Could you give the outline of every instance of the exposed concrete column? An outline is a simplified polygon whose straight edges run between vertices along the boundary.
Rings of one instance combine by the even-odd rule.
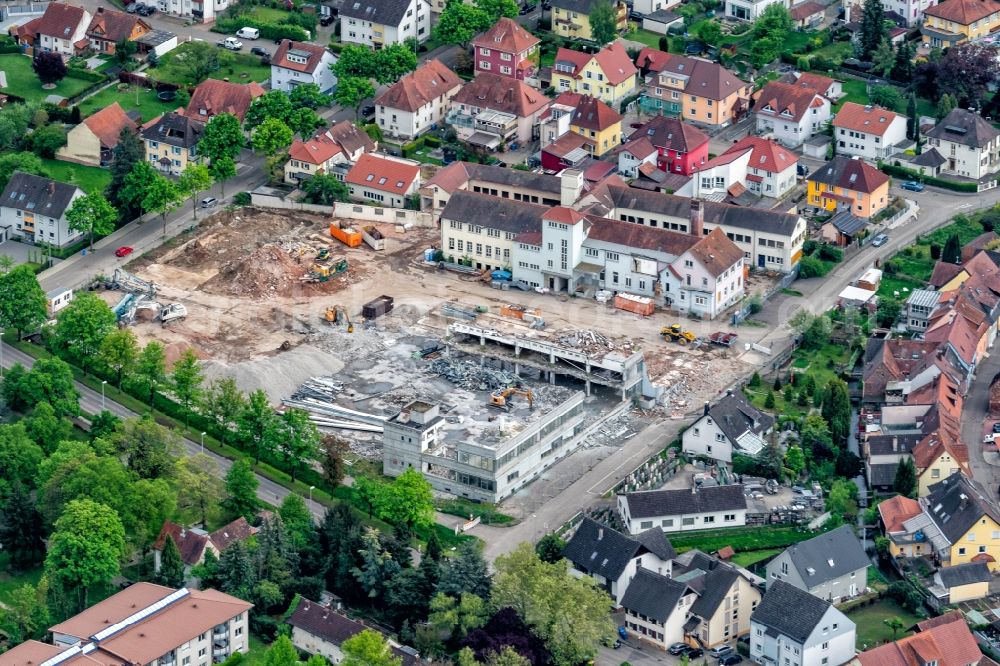
[[[484,335],[480,335],[480,344],[481,346],[485,346],[485,337]]]
[[[519,343],[515,342],[514,348],[515,356],[518,358],[521,352],[521,347]]]
[[[514,363],[514,372],[515,376],[519,377],[520,368],[518,363]]]
[[[552,365],[553,364],[556,362],[555,354],[554,352],[550,352],[550,357],[549,361]]]
[[[591,383],[589,379],[585,381],[585,394],[589,397],[591,394]]]
[[[550,383],[551,385],[555,385],[556,381],[556,374],[554,371],[550,371]]]

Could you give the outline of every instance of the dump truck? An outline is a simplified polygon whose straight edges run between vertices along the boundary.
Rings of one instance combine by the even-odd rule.
[[[332,222],[329,227],[330,235],[348,246],[352,248],[360,246],[363,240],[361,233],[349,226],[340,226],[347,223],[342,223]]]
[[[374,226],[366,226],[362,228],[361,233],[363,241],[373,249],[377,251],[385,249],[385,239],[382,233]]]
[[[491,393],[490,398],[490,406],[510,412],[512,408],[510,398],[515,395],[526,397],[529,405],[529,409],[533,409],[533,403],[534,399],[533,392],[529,389],[523,389],[515,387],[507,387],[509,388],[497,390]]]
[[[681,345],[686,345],[696,339],[695,334],[689,331],[683,330],[680,324],[673,324],[667,327],[662,327],[660,331],[661,336],[666,340],[674,341]]]
[[[346,271],[349,266],[346,258],[335,258],[329,257],[322,261],[318,260],[314,262],[309,272],[301,277],[299,281],[306,282],[326,282],[333,276]]]

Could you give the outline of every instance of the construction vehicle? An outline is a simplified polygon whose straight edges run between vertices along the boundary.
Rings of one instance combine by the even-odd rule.
[[[167,325],[173,322],[183,320],[187,315],[186,306],[180,303],[172,303],[160,310],[160,317],[161,325]]]
[[[150,299],[155,298],[157,288],[155,283],[140,278],[120,268],[116,268],[114,274],[112,282],[112,288],[117,289],[122,289],[133,293],[146,295]]]
[[[303,282],[326,282],[333,276],[346,271],[348,268],[348,263],[346,259],[342,258],[333,258],[329,257],[324,260],[316,260],[308,273],[299,279]]]
[[[327,260],[330,256],[330,252],[331,252],[329,247],[321,247],[318,252],[316,258],[317,261],[323,261]]]
[[[491,393],[490,398],[490,406],[510,412],[512,408],[510,398],[515,395],[524,396],[527,400],[529,405],[529,409],[533,409],[533,403],[534,399],[533,392],[529,389],[523,389],[516,387],[507,387],[509,388],[497,390]]]
[[[668,327],[662,327],[660,333],[666,340],[674,341],[681,345],[686,345],[696,339],[695,334],[689,331],[683,330],[680,324],[673,324]]]
[[[328,325],[333,325],[344,324],[348,333],[353,333],[354,329],[353,324],[345,307],[338,305],[334,305],[326,309],[324,319]]]

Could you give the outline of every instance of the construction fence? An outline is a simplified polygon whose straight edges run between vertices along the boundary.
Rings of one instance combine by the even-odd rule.
[[[418,211],[373,206],[361,204],[337,202],[333,206],[310,204],[294,201],[276,194],[254,192],[250,194],[252,205],[264,208],[296,210],[334,216],[338,218],[361,221],[389,223],[401,225],[410,225],[415,227],[434,228],[436,224],[432,214]]]

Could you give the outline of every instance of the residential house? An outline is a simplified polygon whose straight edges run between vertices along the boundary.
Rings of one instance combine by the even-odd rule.
[[[451,101],[464,83],[453,71],[435,58],[423,63],[414,71],[402,77],[375,100],[377,124],[384,134],[404,140],[411,140],[443,122],[450,107]]]
[[[1000,26],[1000,3],[995,0],[944,0],[937,4],[933,4],[923,9],[923,22],[921,29],[923,43],[932,48],[946,48],[990,35]]]
[[[336,173],[340,178],[348,165],[357,161],[362,154],[374,152],[377,148],[377,143],[372,140],[368,134],[353,123],[345,120],[317,133],[307,141],[295,139],[289,149],[289,160],[284,167],[285,183],[297,184],[314,175]]]
[[[505,143],[528,143],[538,136],[537,131],[541,116],[552,101],[522,81],[494,74],[482,73],[462,87],[454,96],[446,121],[454,127],[459,137],[472,145],[488,149],[495,149]]]
[[[203,133],[205,123],[190,116],[174,112],[169,112],[145,124],[139,134],[145,143],[145,157],[154,167],[167,174],[178,175],[191,163],[201,159],[196,149]]]
[[[218,557],[230,546],[237,541],[244,541],[259,532],[258,528],[252,526],[241,516],[228,524],[210,533],[200,528],[187,527],[168,521],[164,523],[152,549],[154,558],[154,571],[159,572],[161,565],[162,553],[168,538],[172,539],[177,547],[187,575],[190,575],[191,568],[203,562],[207,551]]]
[[[687,611],[694,605],[698,595],[686,584],[649,570],[639,568],[620,603],[625,611],[624,627],[631,636],[665,650],[672,644],[683,641]]]
[[[684,120],[714,127],[725,126],[739,121],[749,110],[751,88],[748,84],[717,63],[701,59],[669,54],[645,46],[634,61],[646,77],[640,103],[643,110],[650,113],[679,116]]]
[[[588,139],[580,134],[572,133],[566,133],[554,141],[542,147],[540,158],[541,165],[546,173],[558,174],[567,169],[584,170],[593,160],[587,149]]]
[[[339,607],[335,609],[300,596],[297,606],[284,620],[291,628],[291,639],[294,646],[299,650],[311,655],[320,655],[332,664],[339,664],[344,660],[344,654],[341,648],[343,642],[367,629],[381,633],[379,629],[350,618]],[[421,663],[420,655],[411,647],[401,645],[390,637],[385,636],[393,656],[401,661],[401,666],[416,666]]]
[[[572,92],[594,96],[607,104],[617,108],[623,100],[634,92],[638,83],[638,71],[621,43],[617,41],[604,47],[597,54],[589,54],[560,47],[557,52],[552,73],[552,85],[557,92]],[[556,25],[557,5],[553,3],[553,25]],[[561,0],[574,3],[579,0]]]
[[[620,145],[622,137],[622,123],[623,116],[600,100],[590,95],[564,92],[555,99],[550,110],[557,105],[573,108],[569,121],[569,130],[586,138],[588,142],[583,146],[591,156],[600,157]]]
[[[856,156],[871,161],[884,160],[899,151],[898,145],[906,140],[907,120],[905,116],[874,106],[845,102],[832,121],[837,155]]]
[[[939,666],[990,666],[995,662],[981,652],[978,643],[961,610],[954,610],[940,616],[920,621],[911,629],[916,632],[901,639],[859,653],[851,666],[910,666],[934,662]]]
[[[15,171],[0,196],[0,226],[13,231],[14,238],[33,244],[48,244],[60,248],[70,245],[83,237],[82,231],[71,229],[65,215],[74,200],[85,194],[79,187],[32,174]]]
[[[743,298],[744,292],[745,260],[743,251],[718,227],[701,236],[699,241],[690,247],[673,262],[661,282],[666,306],[683,314],[689,314],[700,318],[714,319]],[[703,204],[700,200],[692,199],[692,218],[704,218]],[[692,235],[704,226],[695,221],[692,226]]]
[[[822,241],[842,247],[848,247],[867,233],[868,220],[855,216],[851,210],[840,210],[832,215],[820,228],[820,237]],[[848,287],[848,289],[855,289],[855,287]]]
[[[981,599],[989,595],[990,591],[990,586],[993,576],[986,562],[970,562],[940,569],[934,573],[933,579],[934,583],[928,590],[944,605],[955,604],[965,601]]]
[[[843,525],[835,529],[789,547],[767,564],[766,569],[769,587],[779,581],[785,582],[824,600],[836,603],[861,594],[867,589],[867,570],[871,562],[850,525]]]
[[[922,530],[941,566],[946,567],[969,562],[986,562],[992,572],[998,572],[1000,553],[1000,511],[992,500],[992,494],[977,483],[959,472],[930,487],[930,493],[919,500],[927,521],[914,527]]]
[[[863,359],[862,382],[862,405],[876,408],[886,404],[896,404],[904,402],[911,391],[929,384],[941,373],[943,364],[939,360],[937,343],[901,338],[890,338],[873,337],[868,339]]]
[[[789,14],[792,20],[793,26],[801,30],[817,29],[823,20],[825,15],[826,6],[814,0],[808,0],[793,6],[789,10]]]
[[[668,11],[682,3],[678,0],[639,0],[633,3],[632,8],[632,12],[633,16],[638,13],[645,17],[660,11]]]
[[[403,208],[407,206],[410,199],[416,195],[420,185],[420,168],[418,162],[404,159],[366,153],[362,155],[346,174],[344,181],[347,185],[353,199],[393,208]]]
[[[90,48],[96,52],[111,55],[115,53],[117,43],[134,42],[153,30],[150,24],[138,15],[109,9],[98,6],[86,30],[86,36],[90,43]]]
[[[946,161],[939,169],[943,172],[978,180],[993,174],[1000,166],[1000,132],[976,112],[960,108],[956,108],[926,133],[927,147],[936,149]],[[981,5],[995,5],[1000,13],[1000,3],[993,0],[977,0]],[[947,0],[940,8],[957,0]],[[999,21],[1000,14],[996,14]]]
[[[906,523],[912,519],[921,515],[923,511],[918,501],[899,495],[878,503],[878,508],[883,531],[889,542],[889,552],[892,557],[917,557],[930,553],[926,539],[916,537],[915,533],[906,527]]]
[[[921,429],[917,428],[912,431],[902,431],[894,430],[887,434],[865,434],[862,446],[863,459],[866,465],[867,479],[871,488],[887,492],[892,490],[898,466],[904,459],[911,458],[913,449],[925,436]]]
[[[985,319],[985,315],[965,302],[963,307],[951,307],[952,301],[945,301],[943,291],[942,298],[931,318],[924,334],[924,341],[938,343],[943,356],[967,379],[974,371],[986,348],[992,328]],[[961,296],[960,291],[952,292],[956,298]]]
[[[951,291],[958,288],[969,276],[968,271],[962,265],[941,261],[937,261],[934,266],[931,277],[928,281],[928,286],[938,291],[945,292]]]
[[[551,0],[551,22],[553,32],[560,37],[584,40],[593,40],[589,17],[596,0]],[[620,0],[615,0],[611,3],[615,13],[617,33],[624,32],[627,28],[627,19],[628,9],[626,3]]]
[[[146,582],[137,582],[72,617],[49,628],[53,645],[60,649],[57,663],[83,666],[97,662],[104,663],[154,664],[185,663],[195,666],[208,666],[222,662],[231,655],[249,652],[249,611],[254,605],[213,589],[200,590],[183,588],[177,590]]]
[[[896,26],[904,26],[909,29],[919,27],[925,18],[924,12],[938,3],[938,0],[887,0],[883,5],[887,19],[890,18]],[[860,24],[863,10],[863,3],[857,0],[842,0],[841,6],[844,10],[843,20],[847,23]],[[890,32],[891,36],[899,28],[894,28]]]
[[[807,181],[807,200],[810,205],[829,211],[849,211],[858,218],[870,219],[886,207],[889,202],[889,177],[885,174],[862,160],[837,154],[834,158],[808,176]]]
[[[989,231],[981,234],[972,240],[962,246],[961,255],[961,260],[963,263],[967,262],[980,252],[987,250],[998,245],[994,242],[1000,239],[1000,234],[994,231]]]
[[[926,289],[914,289],[906,300],[904,318],[907,329],[913,333],[921,333],[927,329],[931,314],[935,310],[941,294],[939,291]]]
[[[955,432],[951,432],[946,428],[937,428],[913,448],[913,457],[918,476],[918,497],[930,495],[931,487],[943,479],[957,473],[971,476],[968,449]]]
[[[308,42],[300,42],[287,39],[283,39],[270,61],[271,70],[270,81],[271,89],[289,92],[296,86],[304,84],[315,84],[323,94],[332,92],[338,81],[331,68],[337,61],[337,57],[325,47]]]
[[[659,149],[651,143],[648,137],[641,137],[636,140],[631,140],[621,145],[614,151],[618,156],[618,171],[624,178],[636,178],[642,165],[657,166],[659,155]]]
[[[755,408],[741,392],[728,391],[726,395],[713,405],[705,404],[703,415],[683,432],[682,439],[682,451],[686,454],[708,457],[722,462],[731,463],[733,453],[756,456],[766,445],[765,437],[770,433],[775,421],[772,416]]]
[[[67,57],[81,55],[91,46],[86,34],[92,19],[91,13],[82,7],[60,2],[50,2],[46,7],[43,15],[25,25],[22,33],[24,42],[41,51],[55,52]]]
[[[779,78],[778,81],[795,85],[801,88],[812,90],[833,102],[837,101],[844,96],[842,88],[842,82],[838,80],[812,72],[800,72],[794,71]]]
[[[230,0],[157,0],[154,7],[163,13],[184,18],[190,18],[193,22],[211,24],[230,6]]]
[[[430,22],[431,6],[426,0],[349,0],[341,5],[339,11],[341,31],[340,36],[342,42],[358,44],[377,50],[387,45],[405,43],[407,39],[412,39],[419,43],[426,41],[430,36],[431,28]]]
[[[656,115],[632,133],[629,138],[630,143],[646,137],[658,151],[657,166],[662,171],[690,176],[708,162],[709,136],[699,129],[674,117]]]
[[[757,116],[756,127],[759,133],[772,135],[781,144],[790,147],[797,147],[814,135],[822,132],[831,117],[831,103],[827,98],[810,89],[796,85],[771,81],[757,95],[755,110]]]
[[[185,110],[184,114],[203,123],[207,122],[213,116],[225,113],[233,114],[242,122],[253,100],[266,92],[257,82],[242,84],[216,79],[207,79],[196,87]]]
[[[698,597],[688,610],[687,620],[684,626],[686,639],[693,639],[695,644],[709,648],[724,644],[749,633],[751,626],[751,617],[762,598],[763,580],[742,568],[696,550],[690,550],[675,558],[672,578],[686,584],[698,592]]]
[[[513,78],[519,80],[532,79],[537,75],[539,56],[539,48],[540,40],[511,18],[501,17],[490,29],[474,38],[471,43],[474,56],[474,69],[477,76],[480,72],[496,74]]]
[[[474,163],[457,161],[441,169],[421,187],[422,210],[440,214],[447,204],[451,195],[459,191],[479,193],[498,198],[537,204],[550,207],[562,204],[573,205],[580,193],[568,189],[574,184],[569,184],[565,194],[570,200],[563,200],[563,177]]]
[[[620,602],[638,570],[646,570],[670,577],[673,558],[676,553],[662,530],[653,528],[634,537],[625,535],[585,516],[564,548],[563,557],[569,561],[572,574],[582,576],[590,575],[609,593],[616,604]]]
[[[855,653],[856,626],[850,619],[830,603],[780,579],[770,583],[764,596],[751,618],[750,658],[753,662],[764,665],[801,666],[839,666],[851,660]]]
[[[691,181],[690,189],[678,190],[679,194],[721,201],[728,195],[737,194],[741,191],[748,191],[754,195],[780,199],[796,186],[798,159],[796,155],[773,140],[752,136],[747,136],[729,147],[725,152],[698,168]]]
[[[618,511],[629,534],[637,534],[656,527],[666,532],[677,532],[711,528],[742,526],[746,524],[747,504],[742,485],[696,487],[689,489],[645,491],[619,494],[617,500]]]
[[[73,127],[67,134],[67,144],[56,151],[56,157],[60,160],[93,166],[107,166],[111,163],[113,150],[117,146],[122,130],[137,132],[136,123],[127,115],[117,101],[84,119],[81,123]]]
[[[754,21],[761,16],[766,8],[772,4],[779,4],[783,6],[787,9],[790,6],[788,0],[726,0],[724,12],[726,17],[732,19],[748,21]]]

